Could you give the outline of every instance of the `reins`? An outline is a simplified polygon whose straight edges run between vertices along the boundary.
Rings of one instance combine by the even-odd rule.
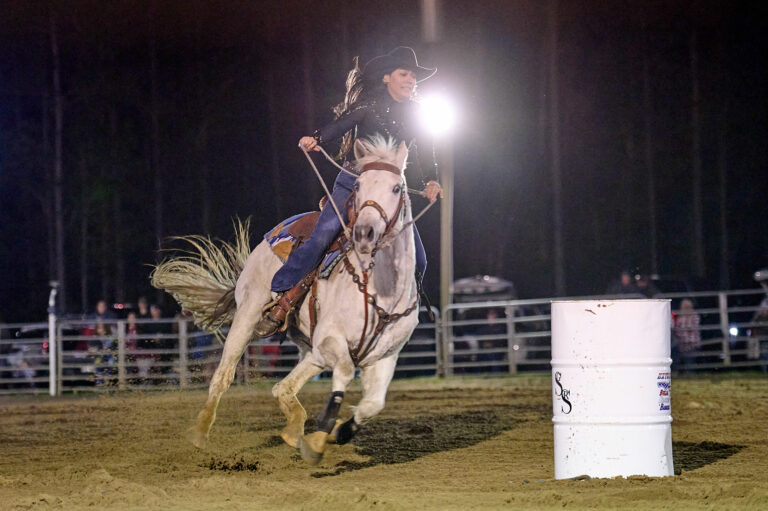
[[[301,149],[321,184],[331,205],[332,205],[342,227],[344,235],[351,243],[352,238],[348,227],[345,223],[338,207],[333,199],[332,195],[320,173],[310,156],[308,151],[299,143],[299,148]],[[379,242],[384,246],[388,246],[396,236],[400,234],[422,217],[432,206],[435,202],[429,202],[419,213],[408,222],[403,225],[401,229],[393,234],[390,232]],[[353,172],[343,166],[338,164],[319,144],[316,147],[326,159],[341,171],[357,178],[359,174]],[[405,188],[407,193],[421,195],[421,191],[410,188]],[[384,166],[390,164],[380,164]]]

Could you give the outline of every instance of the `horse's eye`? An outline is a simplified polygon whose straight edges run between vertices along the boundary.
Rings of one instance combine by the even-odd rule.
[[[399,185],[395,185],[395,186],[392,191],[393,191],[394,194],[399,194],[401,191],[401,186]]]

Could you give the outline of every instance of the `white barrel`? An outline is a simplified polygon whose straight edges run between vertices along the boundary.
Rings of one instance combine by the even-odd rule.
[[[552,302],[552,370],[555,479],[561,479],[579,476],[606,477],[638,475],[657,476],[673,476],[670,393],[670,322],[671,314],[669,300],[564,300]]]

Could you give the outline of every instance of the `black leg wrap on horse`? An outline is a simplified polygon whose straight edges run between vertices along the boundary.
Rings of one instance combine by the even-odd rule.
[[[331,397],[322,413],[316,417],[316,422],[317,430],[329,433],[331,432],[336,423],[341,404],[343,400],[344,392],[338,391],[332,393]]]
[[[353,417],[338,427],[336,434],[336,444],[342,445],[348,443],[355,435],[358,431],[360,426],[355,422],[354,417]]]

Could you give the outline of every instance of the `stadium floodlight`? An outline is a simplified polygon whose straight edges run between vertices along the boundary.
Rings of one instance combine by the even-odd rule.
[[[451,132],[456,122],[456,110],[453,103],[445,96],[436,94],[434,95],[428,95],[419,99],[420,106],[421,120],[424,126],[428,132],[437,137],[445,135]]]

